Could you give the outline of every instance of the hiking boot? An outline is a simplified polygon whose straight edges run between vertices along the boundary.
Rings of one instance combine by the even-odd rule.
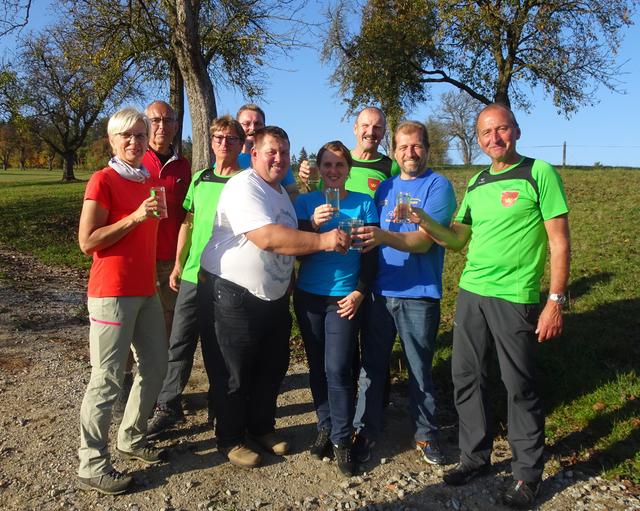
[[[286,455],[289,451],[289,446],[288,442],[279,437],[275,432],[271,432],[264,435],[259,436],[251,435],[251,438],[257,442],[261,447],[267,451],[279,456]]]
[[[532,506],[538,494],[540,486],[540,480],[533,482],[528,482],[521,480],[513,480],[510,484],[503,496],[502,500],[505,505],[513,508],[522,509],[530,509]]]
[[[80,489],[87,490],[95,490],[103,494],[112,495],[116,495],[124,493],[128,490],[133,480],[132,477],[119,472],[113,468],[109,473],[94,477],[90,477],[88,478],[77,476],[77,485]]]
[[[254,468],[260,465],[261,459],[260,455],[243,444],[239,444],[231,447],[218,447],[218,450],[226,456],[231,464],[243,468]]]
[[[143,446],[132,451],[126,451],[116,448],[117,451],[123,458],[128,459],[140,460],[148,464],[157,464],[163,462],[165,455],[165,451],[162,449],[158,449],[149,444]]]
[[[352,450],[352,446],[346,445],[339,446],[337,445],[333,445],[333,451],[336,462],[339,469],[342,474],[348,477],[355,475],[356,469],[356,463],[353,457]]]
[[[435,465],[445,465],[445,458],[438,443],[435,439],[430,441],[416,441],[416,448],[421,454],[423,458],[427,463]]]
[[[309,451],[312,456],[320,460],[330,455],[332,445],[330,439],[330,428],[319,428],[317,436],[314,442],[311,446]]]
[[[125,373],[123,383],[121,387],[115,402],[112,408],[112,416],[113,420],[118,421],[122,419],[132,386],[133,382],[133,373]]]
[[[365,463],[370,460],[371,456],[371,450],[375,445],[375,441],[371,441],[361,434],[356,434],[354,437],[352,447],[352,453],[354,458],[356,462],[360,464]]]
[[[147,432],[146,437],[149,439],[154,439],[160,436],[165,432],[173,427],[175,424],[184,422],[184,416],[167,407],[156,407],[152,416],[149,420],[147,426]]]
[[[443,481],[447,484],[453,486],[458,486],[466,484],[476,477],[487,474],[491,468],[489,463],[482,465],[473,467],[459,462],[455,467],[443,476]]]

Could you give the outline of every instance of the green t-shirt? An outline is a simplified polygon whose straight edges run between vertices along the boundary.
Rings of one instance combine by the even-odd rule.
[[[181,279],[192,283],[197,284],[197,278],[200,267],[200,260],[201,254],[212,235],[217,206],[220,194],[224,186],[232,176],[222,176],[216,173],[214,167],[199,171],[193,177],[183,203],[183,208],[193,214],[193,228],[191,238],[191,245],[188,256],[183,269]]]
[[[544,268],[547,250],[547,235],[543,222],[568,212],[567,201],[560,176],[551,165],[543,161],[524,157],[520,162],[500,172],[493,172],[488,168],[475,175],[470,181],[460,208],[454,221],[471,226],[472,232],[465,267],[459,283],[461,288],[479,295],[499,298],[516,303],[539,303],[540,281]]]
[[[376,190],[381,182],[400,173],[399,167],[396,161],[392,160],[387,155],[383,155],[375,160],[361,160],[353,157],[353,164],[348,178],[345,184],[346,190],[368,194],[373,198]]]

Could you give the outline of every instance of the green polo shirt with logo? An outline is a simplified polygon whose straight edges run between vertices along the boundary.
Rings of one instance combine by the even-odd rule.
[[[540,283],[546,259],[548,241],[544,221],[568,213],[567,202],[561,178],[553,166],[543,161],[524,157],[520,162],[500,172],[493,172],[490,167],[481,171],[470,180],[463,201],[454,221],[471,226],[472,233],[465,267],[460,280],[460,288],[479,295],[498,298],[517,303],[539,303]]]
[[[183,208],[193,214],[193,228],[191,236],[191,245],[188,256],[180,279],[196,284],[199,271],[201,254],[212,235],[218,201],[223,188],[232,176],[222,176],[216,173],[214,167],[201,170],[194,175],[191,182],[183,203]]]
[[[376,190],[381,182],[400,173],[399,167],[396,161],[392,160],[387,155],[383,155],[379,158],[374,160],[361,160],[352,156],[353,160],[353,165],[351,169],[347,180],[344,187],[349,191],[364,193],[373,198]]]

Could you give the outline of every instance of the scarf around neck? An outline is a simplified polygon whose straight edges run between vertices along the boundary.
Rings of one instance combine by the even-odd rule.
[[[115,170],[119,175],[125,179],[136,182],[143,183],[151,176],[147,169],[143,165],[139,168],[135,168],[115,156],[109,160],[109,166]]]

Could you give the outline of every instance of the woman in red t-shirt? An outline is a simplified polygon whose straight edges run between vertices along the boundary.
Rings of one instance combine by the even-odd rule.
[[[88,287],[88,307],[90,318],[90,340],[91,376],[81,407],[81,441],[79,456],[78,485],[84,489],[92,489],[109,494],[124,493],[133,480],[112,467],[108,449],[108,434],[112,407],[123,381],[125,367],[130,348],[134,351],[138,369],[118,433],[117,449],[122,457],[136,459],[152,464],[160,463],[162,453],[146,442],[146,426],[166,371],[167,355],[163,313],[156,290],[155,260],[158,217],[162,210],[157,198],[150,193],[154,183],[140,162],[148,147],[149,120],[135,109],[128,108],[119,111],[110,118],[107,129],[114,156],[107,167],[95,173],[87,185],[80,221],[78,237],[81,250],[93,258]]]

